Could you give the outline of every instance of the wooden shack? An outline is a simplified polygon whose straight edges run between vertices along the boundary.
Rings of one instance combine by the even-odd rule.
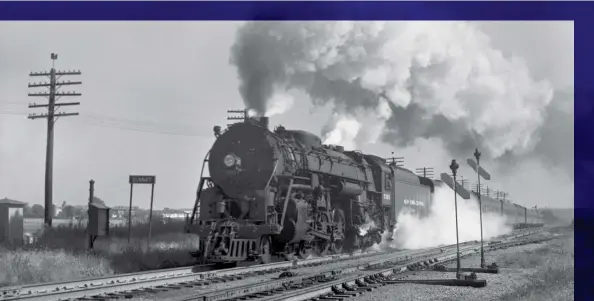
[[[90,203],[89,206],[89,218],[88,227],[89,235],[96,237],[97,236],[109,236],[109,214],[110,208],[102,204],[96,203]]]
[[[0,200],[0,245],[5,245],[13,247],[19,247],[23,245],[24,231],[24,226],[23,209],[26,205],[26,203],[5,198]]]

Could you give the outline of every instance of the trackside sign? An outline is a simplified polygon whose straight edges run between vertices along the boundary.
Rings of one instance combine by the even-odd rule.
[[[155,184],[156,180],[156,176],[152,175],[130,175],[129,178],[129,183],[132,184]]]

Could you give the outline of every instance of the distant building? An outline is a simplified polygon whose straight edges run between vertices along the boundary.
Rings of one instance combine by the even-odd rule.
[[[174,209],[166,208],[160,212],[160,216],[165,219],[176,219],[183,220],[189,217],[192,213],[192,209]]]
[[[126,218],[127,220],[128,216],[129,206],[115,206],[110,209],[111,217],[112,218],[117,219]],[[133,206],[132,208],[132,212],[131,213],[132,217],[136,217],[143,210],[141,209],[137,206]]]
[[[53,215],[54,219],[55,217],[59,217],[57,216],[62,212],[62,208],[58,207],[54,205],[53,206]]]

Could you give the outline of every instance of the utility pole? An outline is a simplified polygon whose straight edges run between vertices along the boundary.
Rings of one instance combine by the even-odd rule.
[[[459,182],[462,187],[466,189],[467,189],[471,188],[470,183],[471,182],[467,179],[464,179],[463,176],[460,176],[461,180]]]
[[[393,157],[385,158],[387,164],[391,166],[402,167],[404,166],[404,157],[395,157],[395,156],[394,152],[391,152],[392,156]]]
[[[496,193],[496,198],[499,202],[500,200],[500,215],[504,216],[503,205],[503,200],[501,198],[502,192],[499,190],[497,190]]]
[[[423,177],[432,179],[434,176],[434,169],[431,167],[423,167],[421,168],[417,168],[416,170],[416,174]]]
[[[28,75],[35,78],[40,76],[49,77],[49,82],[35,83],[29,83],[28,88],[44,87],[49,88],[49,92],[45,92],[29,93],[28,96],[35,97],[48,97],[48,104],[30,104],[28,108],[47,108],[47,113],[39,114],[31,114],[27,117],[32,120],[37,119],[47,119],[47,133],[46,156],[45,179],[45,209],[44,222],[47,228],[52,226],[53,188],[53,153],[54,125],[58,118],[62,117],[79,115],[79,113],[68,113],[56,112],[56,110],[62,106],[71,106],[80,105],[80,102],[73,102],[55,103],[59,98],[65,96],[81,96],[81,93],[71,92],[59,92],[60,87],[66,85],[77,85],[83,83],[79,81],[72,82],[70,81],[58,81],[62,76],[73,75],[81,75],[81,71],[56,71],[54,64],[58,58],[57,54],[51,53],[52,67],[50,71],[32,72]]]
[[[474,187],[474,191],[477,195],[479,191],[483,191],[485,186],[484,184],[480,184],[480,185],[476,182],[475,181]],[[478,199],[478,196],[477,197]]]
[[[227,117],[227,120],[241,120],[244,122],[246,122],[249,118],[248,114],[248,110],[246,109],[240,110],[242,109],[236,109],[234,110],[227,110],[227,113],[230,114],[241,114],[241,116],[236,116],[238,115],[232,116],[232,115]],[[227,125],[230,126],[230,124]]]

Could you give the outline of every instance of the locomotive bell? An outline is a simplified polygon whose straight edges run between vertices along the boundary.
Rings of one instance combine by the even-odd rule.
[[[213,129],[214,134],[217,139],[221,134],[221,127],[219,126],[214,126]]]

